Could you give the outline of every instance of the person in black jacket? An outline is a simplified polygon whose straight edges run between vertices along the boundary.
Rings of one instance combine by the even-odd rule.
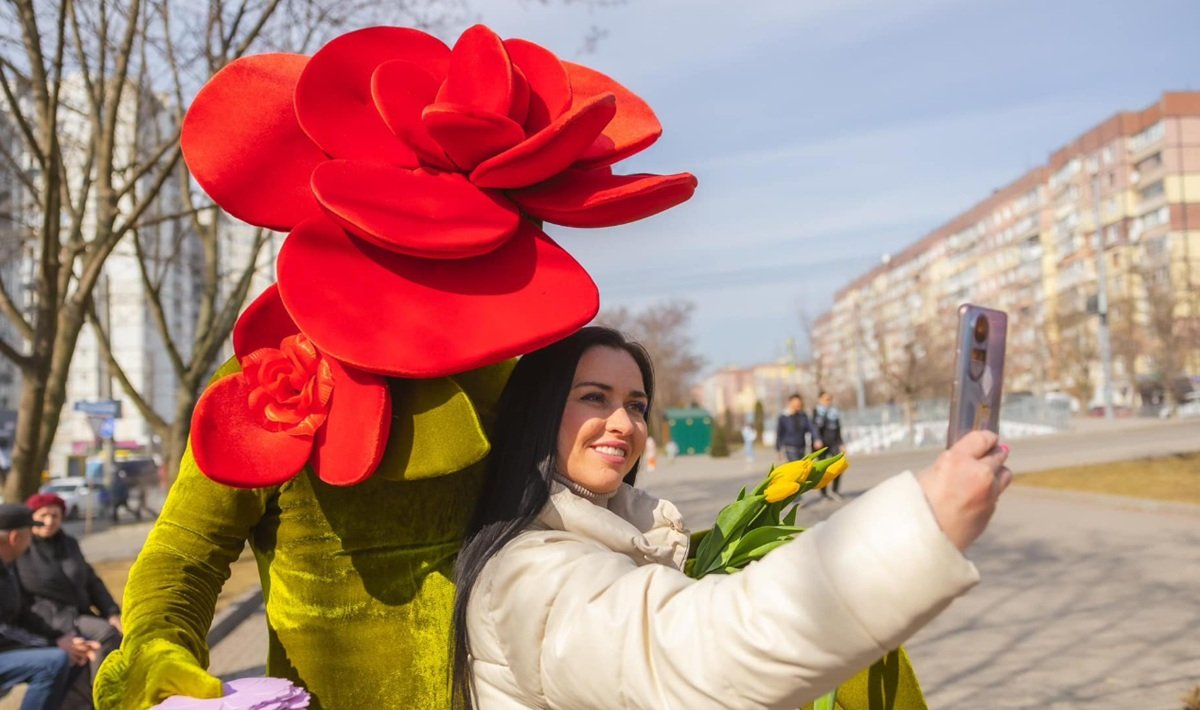
[[[814,449],[820,446],[819,436],[804,410],[802,397],[797,392],[789,397],[786,410],[778,417],[776,431],[776,449],[786,462],[795,461],[806,455],[810,441]]]
[[[833,397],[829,392],[821,391],[818,398],[818,404],[813,413],[813,423],[821,443],[826,449],[819,458],[828,458],[841,453],[843,445],[842,427],[840,410],[833,404]],[[837,500],[844,499],[840,492],[841,476],[834,479],[833,483],[821,490],[822,497]]]
[[[99,646],[73,634],[62,634],[31,612],[12,564],[29,548],[32,536],[31,529],[40,526],[26,507],[14,504],[0,504],[0,688],[9,688],[20,683],[29,684],[21,704],[22,710],[40,710],[60,706],[77,667],[86,665]]]
[[[16,567],[22,587],[32,600],[31,611],[61,634],[79,635],[100,645],[91,663],[93,677],[106,656],[119,647],[122,639],[119,607],[104,584],[84,558],[77,540],[61,530],[66,508],[65,500],[55,494],[36,494],[25,501],[33,517],[41,526],[34,529],[32,543],[27,552],[16,561]]]

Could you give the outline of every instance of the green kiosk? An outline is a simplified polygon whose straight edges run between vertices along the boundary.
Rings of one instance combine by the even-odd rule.
[[[713,422],[712,416],[703,408],[678,408],[676,409],[666,409],[664,414],[669,440],[677,443],[679,455],[709,454],[711,449]]]

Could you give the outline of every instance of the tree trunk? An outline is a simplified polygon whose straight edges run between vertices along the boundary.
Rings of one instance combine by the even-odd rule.
[[[194,382],[181,381],[177,388],[177,399],[174,417],[166,435],[163,440],[163,452],[167,475],[167,482],[173,483],[178,473],[180,463],[187,445],[190,428],[192,412],[199,397],[198,388]]]
[[[22,391],[13,448],[13,454],[10,471],[4,486],[4,501],[22,502],[29,496],[36,492],[41,482],[42,466],[38,463],[37,451],[41,428],[41,417],[45,392],[44,370],[40,369],[36,371],[25,373],[22,383]]]

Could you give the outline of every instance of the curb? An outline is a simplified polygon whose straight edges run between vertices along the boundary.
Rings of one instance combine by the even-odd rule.
[[[207,646],[212,649],[231,633],[250,616],[262,608],[263,604],[263,595],[261,589],[254,589],[246,592],[234,601],[214,618],[207,637]]]

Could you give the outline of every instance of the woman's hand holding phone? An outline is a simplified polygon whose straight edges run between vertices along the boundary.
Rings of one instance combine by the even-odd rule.
[[[998,435],[991,431],[980,430],[968,433],[940,455],[932,465],[917,476],[918,480],[941,529],[960,551],[964,551],[984,531],[994,512],[998,498],[1011,482],[1013,473],[1004,465],[1009,453],[1008,445],[1000,444]]]

